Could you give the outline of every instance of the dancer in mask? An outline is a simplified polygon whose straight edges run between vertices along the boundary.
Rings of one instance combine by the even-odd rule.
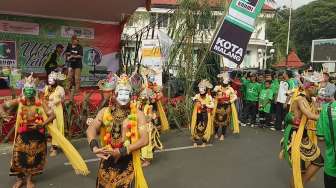
[[[59,143],[76,172],[85,175],[89,173],[86,164],[78,153],[73,147],[62,135],[57,129],[50,124],[55,118],[54,112],[44,103],[38,98],[37,91],[37,81],[32,74],[17,84],[23,88],[23,96],[17,99],[11,100],[6,102],[2,105],[0,105],[0,115],[6,119],[6,110],[18,107],[15,128],[15,134],[13,148],[13,153],[11,161],[10,175],[17,176],[17,180],[13,187],[14,188],[20,188],[26,184],[27,188],[34,188],[35,186],[32,180],[32,177],[43,172],[46,160],[47,148],[47,140],[45,132],[45,128],[47,128],[49,133]]]
[[[234,101],[238,98],[235,92],[231,86],[229,84],[230,79],[228,74],[227,72],[220,74],[219,74],[218,77],[221,80],[219,85],[217,85],[214,89],[215,94],[216,92],[215,103],[214,122],[216,135],[217,139],[219,136],[219,140],[223,141],[225,135],[227,131],[227,127],[230,127],[232,121],[233,127],[233,133],[239,133],[239,127],[238,116]]]
[[[194,108],[192,116],[191,125],[191,133],[194,144],[194,148],[200,145],[204,148],[209,141],[213,133],[212,111],[214,107],[214,101],[212,97],[209,93],[210,91],[213,87],[211,83],[207,80],[203,80],[198,84],[199,92],[199,93],[194,96],[193,100],[194,104]]]
[[[160,140],[160,131],[165,131],[169,130],[168,120],[162,106],[161,101],[162,93],[159,85],[155,81],[155,77],[156,73],[153,69],[145,67],[141,67],[141,73],[143,77],[144,81],[144,86],[142,92],[140,93],[139,100],[140,104],[139,107],[144,113],[149,124],[148,128],[149,136],[149,144],[141,149],[141,157],[143,161],[143,167],[149,166],[151,161],[153,160],[154,154],[155,149],[160,150],[164,149]]]
[[[88,119],[87,124],[89,124],[87,131],[87,136],[90,147],[93,153],[101,159],[99,166],[96,188],[108,188],[112,187],[121,188],[129,188],[134,185],[135,188],[146,188],[148,187],[142,171],[140,155],[140,149],[148,144],[148,131],[147,124],[144,113],[138,110],[137,107],[136,100],[131,100],[132,90],[131,78],[130,78],[124,73],[120,78],[116,76],[111,77],[109,80],[99,84],[101,88],[106,86],[110,89],[115,91],[115,97],[113,96],[111,105],[100,110],[94,119]],[[100,145],[97,139],[98,133],[100,133]]]
[[[63,109],[62,102],[64,101],[65,93],[64,88],[60,85],[60,81],[64,81],[66,78],[66,76],[60,72],[51,72],[48,76],[48,85],[45,87],[45,91],[44,96],[47,103],[50,108],[53,109],[54,113],[56,117],[53,121],[53,125],[58,129],[60,133],[64,136],[64,124]],[[57,155],[58,143],[54,140],[56,139],[52,139],[52,145],[50,151],[50,156],[52,157]]]

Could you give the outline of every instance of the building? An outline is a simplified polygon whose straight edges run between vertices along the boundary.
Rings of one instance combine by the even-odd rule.
[[[130,20],[125,26],[122,39],[128,43],[127,48],[133,52],[130,58],[136,60],[136,54],[134,49],[136,45],[136,40],[139,40],[140,35],[136,36],[137,33],[146,33],[142,38],[156,39],[159,31],[166,32],[170,22],[170,17],[177,5],[176,0],[152,0],[151,2],[152,6],[151,11],[148,13],[145,8],[138,8],[135,14],[137,15],[136,21]],[[256,28],[252,35],[247,49],[247,53],[242,64],[241,63],[240,68],[257,68],[262,69],[266,67],[267,59],[271,56],[270,52],[275,52],[272,49],[273,43],[267,40],[266,33],[266,23],[265,19],[259,19],[257,22]],[[216,27],[216,23],[224,16],[214,8],[214,14],[216,18],[216,22],[214,24],[206,25],[200,25],[195,26],[210,29],[210,35],[214,34]],[[275,10],[270,6],[265,4],[261,13],[260,18],[273,18]],[[234,68],[236,65],[223,57],[222,66],[225,66]],[[209,4],[213,7],[216,7],[218,0],[209,0]],[[210,39],[209,39],[205,42],[210,43]]]

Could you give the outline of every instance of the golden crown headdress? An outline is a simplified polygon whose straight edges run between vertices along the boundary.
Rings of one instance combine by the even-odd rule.
[[[139,81],[139,80],[141,76],[137,75],[135,71],[130,77],[126,74],[125,73],[120,75],[120,77],[115,74],[111,73],[108,75],[107,79],[101,80],[97,84],[100,90],[107,91],[111,91],[115,90],[117,92],[121,89],[129,90],[130,91],[134,90],[141,85],[141,81]]]

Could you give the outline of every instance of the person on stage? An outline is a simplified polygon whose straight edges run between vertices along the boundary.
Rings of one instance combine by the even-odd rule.
[[[71,88],[73,85],[73,79],[75,82],[75,93],[78,93],[80,88],[80,84],[81,78],[80,80],[81,74],[82,65],[83,51],[83,47],[79,44],[79,40],[75,34],[73,37],[72,35],[72,40],[70,44],[69,43],[65,51],[66,61],[68,65],[68,82],[67,89],[71,89]]]
[[[110,79],[111,83],[107,84],[100,84],[100,86],[108,86],[115,91],[115,96],[111,105],[100,110],[94,119],[88,119],[87,123],[89,126],[87,130],[87,137],[92,152],[101,159],[98,171],[96,188],[109,188],[113,187],[118,188],[128,188],[132,187],[137,188],[146,188],[148,187],[142,171],[140,155],[140,149],[148,144],[149,139],[146,118],[143,112],[137,109],[136,99],[131,100],[132,90],[131,79],[124,73],[120,78],[114,79]],[[100,144],[97,138],[99,133],[100,135]]]
[[[213,128],[213,123],[212,112],[214,108],[214,101],[210,93],[210,89],[214,88],[213,87],[211,83],[207,80],[202,80],[198,85],[199,91],[200,92],[193,97],[194,107],[191,123],[191,133],[193,142],[195,147],[200,146],[205,147],[206,145],[209,141],[214,131]]]
[[[314,104],[314,97],[316,97],[318,88],[318,83],[321,79],[321,76],[317,73],[304,76],[304,82],[302,88],[296,97],[292,98],[292,104],[291,102],[290,110],[285,119],[285,127],[284,136],[282,140],[282,149],[280,153],[280,158],[285,158],[292,167],[293,178],[290,184],[292,188],[300,188],[312,178],[324,164],[324,160],[321,154],[319,147],[317,145],[316,132],[316,121],[318,118],[317,110]]]
[[[235,105],[235,101],[237,100],[237,96],[235,92],[231,86],[229,84],[230,79],[229,75],[226,71],[225,73],[220,74],[217,76],[220,80],[220,84],[216,86],[215,86],[214,90],[215,94],[215,108],[214,115],[215,137],[219,138],[220,141],[223,141],[227,131],[227,127],[230,127],[232,121],[233,123],[234,133],[239,133],[239,129],[238,116],[237,111]]]
[[[62,44],[58,44],[57,43],[56,48],[53,53],[50,54],[47,59],[45,65],[45,70],[47,74],[47,78],[52,71],[56,71],[58,69],[62,69],[64,65],[64,63],[61,59],[61,55],[63,51],[64,48]]]

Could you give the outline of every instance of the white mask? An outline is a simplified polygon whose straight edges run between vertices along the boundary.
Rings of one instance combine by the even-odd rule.
[[[116,99],[119,104],[123,106],[129,103],[130,101],[130,91],[128,91],[130,90],[120,89],[117,94],[117,98]]]
[[[200,94],[205,94],[206,92],[206,87],[201,87],[203,86],[199,87],[199,90]]]
[[[155,81],[155,77],[156,76],[152,75],[148,77],[148,81],[152,83],[156,82]]]
[[[49,76],[48,81],[49,86],[50,85],[54,85],[56,83],[55,79]]]

